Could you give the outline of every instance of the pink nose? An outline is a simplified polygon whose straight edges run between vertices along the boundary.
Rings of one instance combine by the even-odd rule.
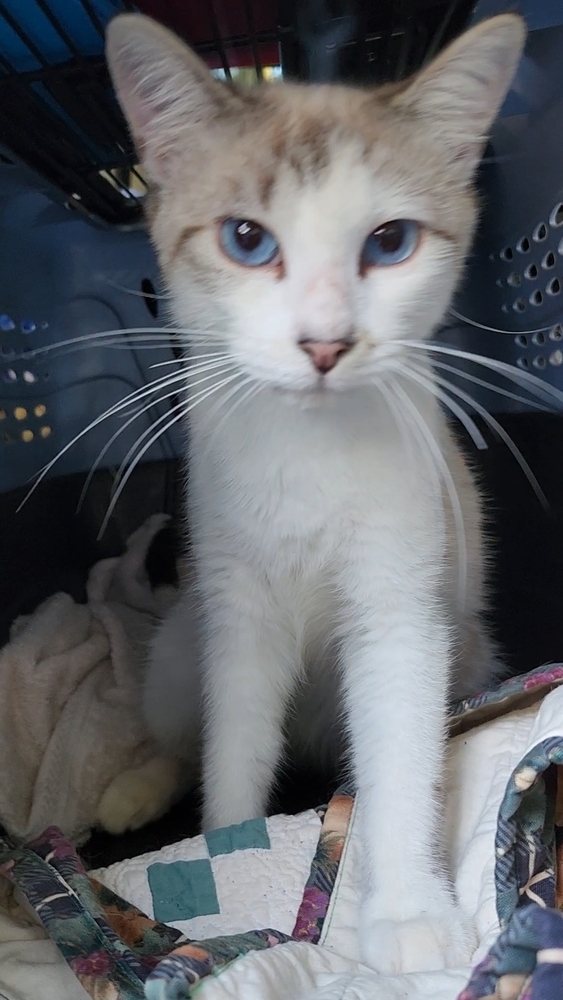
[[[353,345],[353,340],[341,340],[330,342],[325,342],[304,338],[299,341],[299,345],[304,352],[310,357],[313,364],[319,373],[326,374],[334,368],[341,357],[350,351]]]

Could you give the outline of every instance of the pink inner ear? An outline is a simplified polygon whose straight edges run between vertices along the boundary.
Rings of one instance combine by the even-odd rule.
[[[140,63],[134,59],[124,54],[121,62],[117,66],[115,72],[116,89],[120,102],[135,135],[142,135],[147,129],[155,115],[147,85],[147,80]]]
[[[175,102],[175,95],[166,98],[160,91],[163,86],[163,79],[158,74],[147,72],[146,66],[151,64],[145,54],[146,62],[144,67],[142,61],[142,53],[130,53],[125,48],[116,62],[114,76],[117,94],[122,108],[127,119],[140,157],[152,172],[162,170],[168,158],[168,152],[166,140],[167,128],[161,125]]]

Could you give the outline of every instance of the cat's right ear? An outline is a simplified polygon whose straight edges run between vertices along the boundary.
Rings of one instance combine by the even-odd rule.
[[[481,22],[461,35],[424,69],[394,98],[392,103],[410,112],[413,121],[418,121],[428,134],[451,151],[452,157],[468,174],[474,171],[482,153],[492,123],[508,91],[521,57],[526,38],[525,22],[519,15],[503,14]]]
[[[150,18],[137,14],[123,14],[110,21],[106,37],[106,57],[118,99],[128,122],[140,158],[151,180],[162,184],[170,174],[177,156],[186,151],[186,138],[194,128],[228,112],[235,99],[226,87],[214,79],[205,65],[178,37]]]

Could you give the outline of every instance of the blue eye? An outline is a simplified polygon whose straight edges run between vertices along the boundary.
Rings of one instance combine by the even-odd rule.
[[[413,255],[418,245],[420,236],[420,225],[416,221],[399,219],[385,223],[369,234],[362,249],[361,262],[362,269],[378,266],[390,266],[404,261]]]
[[[272,263],[279,255],[280,249],[273,235],[266,229],[254,221],[241,219],[227,219],[220,224],[220,242],[225,254],[235,261],[249,267],[258,267]]]

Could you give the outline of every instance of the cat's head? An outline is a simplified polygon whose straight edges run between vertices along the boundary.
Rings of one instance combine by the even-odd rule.
[[[259,381],[294,391],[319,387],[347,389],[369,382],[399,348],[397,340],[427,337],[445,314],[473,235],[477,211],[472,181],[488,130],[509,87],[523,47],[525,31],[522,19],[512,15],[499,16],[467,32],[413,79],[404,84],[372,90],[333,86],[267,84],[243,90],[218,82],[194,53],[164,28],[140,15],[122,15],[111,23],[108,34],[108,60],[116,88],[152,188],[151,229],[172,299],[176,323],[192,333],[193,343],[214,351],[227,350],[241,370]]]

